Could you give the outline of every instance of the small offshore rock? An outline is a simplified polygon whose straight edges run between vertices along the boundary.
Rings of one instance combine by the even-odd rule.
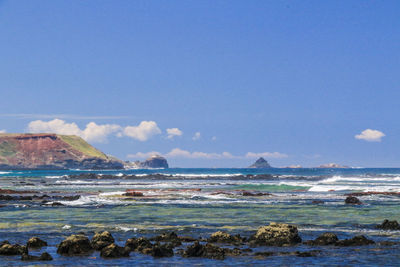
[[[385,219],[382,223],[382,224],[376,226],[377,229],[388,230],[400,230],[400,225],[396,220],[392,221]]]
[[[101,250],[100,256],[104,258],[112,258],[129,257],[130,250],[127,248],[118,246],[113,243],[105,247]]]
[[[201,245],[197,240],[194,244],[187,247],[183,254],[184,257],[203,257],[213,259],[223,260],[225,257],[225,250],[212,244],[208,243],[205,245]]]
[[[141,192],[133,191],[128,191],[122,195],[124,196],[139,197],[143,196],[145,195]]]
[[[359,205],[363,203],[356,197],[352,196],[348,196],[345,200],[345,203],[348,204]]]
[[[144,254],[150,255],[157,258],[164,257],[172,257],[174,254],[173,250],[168,244],[164,244],[162,245],[159,243],[157,243],[150,248],[143,249],[142,252]]]
[[[106,231],[105,231],[101,233],[96,233],[93,237],[91,241],[91,246],[96,250],[101,250],[105,247],[109,246],[109,245],[114,243],[115,240],[114,239],[110,232]]]
[[[220,231],[213,233],[211,236],[207,241],[210,243],[229,243],[238,244],[242,243],[243,239],[238,235],[233,236],[228,233]]]
[[[276,223],[272,222],[267,226],[260,227],[257,231],[255,235],[251,237],[250,244],[258,246],[281,246],[294,245],[302,242],[301,238],[298,233],[298,230],[296,226],[282,223]]]
[[[1,245],[0,250],[0,255],[21,255],[25,253],[27,253],[27,248],[26,246],[22,246],[18,244],[16,244],[12,245],[8,243],[5,243]]]
[[[337,236],[333,233],[327,232],[322,234],[314,240],[311,240],[304,242],[304,244],[309,245],[316,246],[320,246],[335,245],[338,241],[339,240]]]
[[[153,246],[152,243],[147,239],[143,237],[139,237],[141,238],[131,238],[126,241],[125,246],[125,247],[129,248],[130,251],[136,251],[141,252],[145,249],[154,247]]]
[[[49,253],[45,252],[40,255],[41,256],[36,256],[30,255],[27,253],[22,254],[21,260],[24,261],[49,261],[53,260],[52,256]]]
[[[47,246],[47,242],[40,239],[41,238],[35,237],[30,238],[27,242],[27,247],[30,248],[40,248],[46,246]]]
[[[68,237],[64,240],[58,245],[57,253],[70,256],[73,255],[78,255],[87,254],[93,250],[93,249],[87,236],[78,234],[79,235],[72,235]]]
[[[359,235],[350,239],[346,239],[338,241],[335,245],[338,246],[361,246],[374,244],[376,243],[372,240],[368,239],[364,236],[363,235]]]
[[[162,233],[161,235],[154,237],[150,239],[152,241],[163,242],[167,242],[171,245],[169,246],[176,247],[181,246],[182,244],[180,237],[174,232],[169,232],[171,233]]]

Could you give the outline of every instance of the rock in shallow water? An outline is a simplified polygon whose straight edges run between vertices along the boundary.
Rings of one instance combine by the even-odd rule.
[[[396,220],[392,221],[385,219],[382,223],[382,224],[376,226],[377,229],[388,230],[400,230],[400,225]]]
[[[322,234],[314,240],[310,240],[303,243],[307,245],[318,246],[335,245],[338,241],[339,240],[337,236],[333,233],[332,233],[327,232]]]
[[[22,261],[49,261],[53,260],[52,256],[49,253],[45,252],[40,255],[41,256],[35,256],[27,254],[29,253],[24,253],[21,258]]]
[[[2,244],[0,248],[0,255],[21,255],[25,253],[27,253],[27,248],[26,246],[22,246],[18,244],[16,244],[12,245],[7,242],[6,242]]]
[[[88,238],[89,237],[87,237],[83,235],[80,234],[76,235],[72,235],[67,238],[58,245],[57,253],[64,255],[72,256],[73,255],[79,255],[86,254],[90,253],[93,249]]]
[[[251,239],[250,244],[258,246],[281,246],[294,245],[302,241],[298,234],[298,230],[296,226],[287,224],[279,223],[271,223],[267,226],[260,227],[256,233]]]
[[[352,196],[350,196],[345,199],[345,203],[348,204],[359,205],[363,203],[358,199],[359,198]]]
[[[120,247],[114,244],[110,244],[102,249],[100,255],[101,257],[106,258],[112,258],[129,257],[130,250],[128,249],[130,248]]]
[[[338,246],[361,246],[374,244],[376,243],[372,240],[368,239],[364,236],[363,235],[359,235],[350,239],[346,239],[338,241],[335,245]]]
[[[203,245],[196,241],[194,244],[187,247],[183,254],[184,257],[203,257],[213,259],[223,260],[225,257],[225,250],[212,244],[207,243],[206,245]]]
[[[228,243],[237,244],[241,244],[243,240],[244,239],[239,236],[241,235],[237,235],[233,236],[228,233],[220,231],[213,233],[209,239],[207,241],[210,243]]]
[[[46,246],[47,246],[47,242],[40,239],[41,238],[35,237],[30,238],[27,242],[27,247],[30,248],[40,248]]]
[[[94,249],[98,250],[102,250],[105,247],[109,246],[109,245],[114,243],[115,240],[114,239],[110,232],[106,231],[105,231],[101,233],[96,233],[93,237],[91,241],[91,245]]]

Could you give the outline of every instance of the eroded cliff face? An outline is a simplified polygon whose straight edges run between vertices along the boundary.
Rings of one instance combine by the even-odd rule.
[[[120,169],[124,167],[120,161],[110,158],[89,144],[79,137],[73,136],[50,134],[0,134],[0,169],[92,169]]]

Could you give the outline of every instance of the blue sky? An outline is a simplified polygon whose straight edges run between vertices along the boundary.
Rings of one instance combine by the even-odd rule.
[[[299,165],[312,166],[332,162],[354,166],[400,167],[400,124],[398,118],[400,111],[400,1],[108,1],[0,1],[0,128],[8,132],[49,131],[79,134],[101,150],[124,159],[135,160],[153,151],[166,154],[171,166],[190,167],[241,167],[249,165],[261,154],[275,166]]]

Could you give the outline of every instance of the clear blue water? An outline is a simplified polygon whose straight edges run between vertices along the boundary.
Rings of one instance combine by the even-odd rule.
[[[123,245],[127,238],[141,236],[149,237],[172,230],[181,235],[208,237],[212,233],[219,230],[250,237],[259,227],[274,221],[296,224],[303,240],[313,239],[323,232],[332,231],[342,238],[363,234],[377,242],[384,240],[400,241],[400,231],[381,231],[374,228],[385,219],[400,220],[400,197],[392,195],[372,195],[359,197],[363,205],[350,206],[344,204],[345,194],[352,192],[378,191],[383,192],[400,192],[400,169],[205,169],[181,169],[92,171],[18,171],[0,172],[0,189],[6,189],[35,191],[36,195],[46,194],[51,196],[80,195],[79,199],[72,201],[58,200],[66,206],[55,207],[44,205],[39,201],[1,201],[0,239],[24,244],[33,234],[47,240],[50,246],[43,249],[55,257],[51,264],[115,266],[132,264],[149,265],[220,265],[325,266],[398,266],[400,262],[399,245],[384,247],[377,245],[362,247],[341,248],[335,247],[312,248],[304,245],[280,248],[258,248],[254,251],[306,251],[314,249],[323,250],[318,257],[303,258],[292,256],[274,256],[262,259],[253,256],[229,257],[222,261],[199,258],[183,258],[178,255],[171,258],[154,259],[150,256],[132,253],[130,258],[111,260],[104,260],[96,253],[89,257],[64,257],[57,255],[55,246],[64,238],[73,233],[84,232],[90,237],[97,231],[110,230],[119,245]],[[0,257],[1,265],[18,265],[23,264],[18,257]],[[92,173],[103,174],[102,178],[85,179],[81,177],[70,178],[69,174]],[[143,192],[143,197],[127,198],[121,195],[128,190]],[[243,196],[242,191],[257,193],[271,193],[263,196]],[[267,174],[273,175],[260,177],[246,175]],[[137,176],[127,178],[122,174],[133,174]],[[111,173],[114,177],[104,176]],[[324,203],[315,203],[316,199]]]

